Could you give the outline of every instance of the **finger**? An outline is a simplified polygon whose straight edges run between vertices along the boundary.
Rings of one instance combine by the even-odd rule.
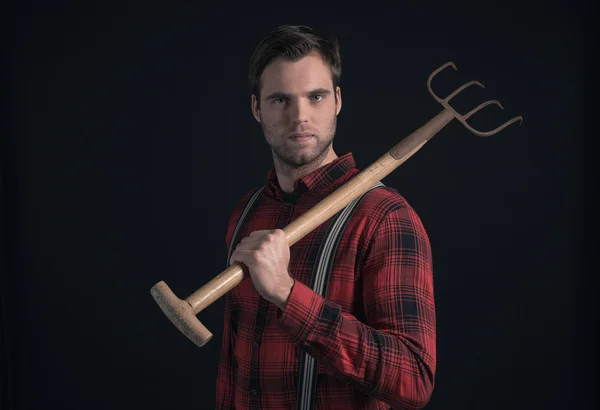
[[[230,258],[230,265],[234,264],[235,262],[239,262],[244,264],[247,266],[253,265],[254,261],[254,251],[252,250],[237,250],[232,253],[232,254]]]
[[[263,242],[253,241],[247,241],[245,242],[241,242],[237,245],[235,249],[238,250],[245,250],[258,249],[260,243],[262,243]]]
[[[234,251],[231,256],[229,262],[230,265],[234,265],[233,264],[238,262],[243,263],[240,259],[239,256],[239,254],[236,254]]]
[[[267,234],[273,231],[271,230],[255,230],[257,231],[252,231],[249,236],[258,235],[262,235]]]
[[[258,241],[262,239],[269,231],[263,230],[258,230],[260,231],[255,231],[251,232],[248,236],[244,237],[239,243],[253,241]]]
[[[258,239],[259,241],[261,237],[256,236],[252,237],[248,236],[246,237],[245,237],[238,243],[242,244],[240,243],[256,242]]]

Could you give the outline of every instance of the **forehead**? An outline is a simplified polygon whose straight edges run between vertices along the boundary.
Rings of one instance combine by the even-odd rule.
[[[309,91],[307,90],[320,88],[333,89],[331,70],[318,53],[312,53],[296,61],[292,61],[281,58],[276,59],[266,66],[261,76],[261,92],[266,94],[278,91],[292,93]]]

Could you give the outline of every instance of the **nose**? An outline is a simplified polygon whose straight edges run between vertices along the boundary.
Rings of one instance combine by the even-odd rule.
[[[295,124],[299,124],[308,122],[309,112],[310,108],[308,102],[298,98],[292,106],[290,112],[291,121]]]

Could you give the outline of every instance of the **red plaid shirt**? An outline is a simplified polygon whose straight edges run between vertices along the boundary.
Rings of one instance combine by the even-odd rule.
[[[436,364],[436,332],[431,250],[427,234],[417,214],[394,188],[380,187],[368,193],[345,228],[332,267],[326,297],[320,296],[309,287],[317,250],[330,221],[326,222],[290,247],[289,273],[296,281],[284,311],[262,298],[254,288],[250,278],[246,278],[226,295],[222,349],[217,378],[217,409],[296,409],[300,353],[304,350],[316,359],[318,372],[315,409],[420,409],[428,402],[433,389]],[[296,204],[287,204],[273,168],[269,170],[266,188],[238,232],[235,245],[254,230],[281,229],[308,210],[358,173],[352,154],[348,153],[295,182]],[[226,238],[228,249],[237,222],[252,190],[236,206],[231,216]]]

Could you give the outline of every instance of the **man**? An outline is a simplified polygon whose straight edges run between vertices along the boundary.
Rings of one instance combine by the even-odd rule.
[[[337,117],[342,107],[340,82],[341,68],[339,46],[335,39],[323,36],[304,26],[281,26],[258,43],[250,62],[251,108],[272,151],[274,167],[269,170],[263,190],[253,189],[237,205],[232,213],[225,242],[230,251],[230,264],[240,262],[248,268],[249,276],[227,294],[222,349],[217,378],[217,409],[421,409],[429,400],[433,389],[436,363],[435,314],[430,243],[418,215],[397,191],[382,184],[365,194],[342,230],[330,264],[321,266],[324,239],[331,231],[333,217],[289,248],[282,229],[358,173],[352,153],[337,156],[333,148]],[[317,293],[313,276],[326,272],[326,284]],[[251,197],[255,203],[246,211]]]

